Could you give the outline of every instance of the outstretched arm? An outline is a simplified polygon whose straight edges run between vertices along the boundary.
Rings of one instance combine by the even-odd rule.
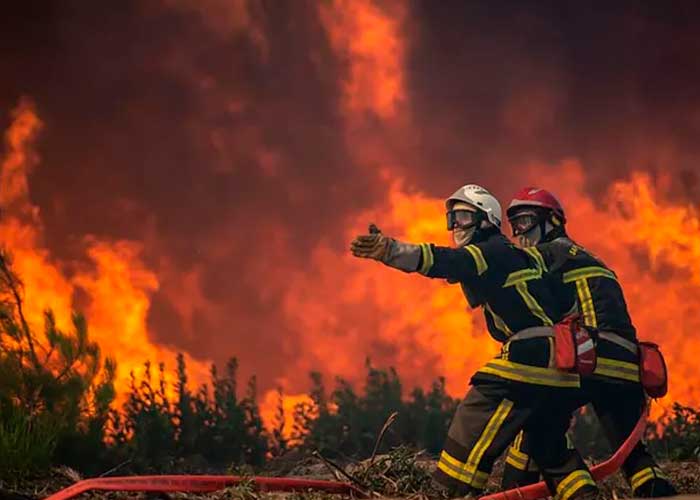
[[[377,260],[388,266],[407,272],[418,272],[426,276],[434,278],[443,278],[455,282],[462,281],[482,273],[480,262],[484,261],[479,250],[474,248],[456,249],[445,247],[441,247],[426,243],[416,244],[403,242],[384,235],[372,223],[369,230],[369,234],[357,236],[351,243],[351,250],[354,256]]]

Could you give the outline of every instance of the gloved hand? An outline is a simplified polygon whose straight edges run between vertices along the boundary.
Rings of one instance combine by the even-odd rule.
[[[421,246],[414,244],[401,242],[393,238],[383,235],[376,225],[370,223],[369,230],[369,234],[357,236],[351,243],[351,250],[354,256],[362,258],[368,258],[380,261],[386,265],[407,272],[413,272],[417,271],[421,256]]]
[[[392,238],[383,235],[376,225],[370,224],[367,235],[358,235],[351,243],[351,250],[354,256],[362,258],[368,258],[384,262],[388,256]]]

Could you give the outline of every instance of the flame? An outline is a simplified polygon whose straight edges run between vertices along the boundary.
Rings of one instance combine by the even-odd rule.
[[[392,118],[397,110],[397,105],[405,98],[403,64],[405,48],[398,31],[405,12],[399,4],[394,6],[395,12],[390,15],[369,1],[341,0],[319,4],[320,19],[328,34],[332,47],[342,60],[347,62],[348,68],[343,88],[346,109],[347,113],[362,113],[368,110],[373,112],[383,119]]]
[[[283,437],[288,438],[293,434],[294,428],[294,412],[297,405],[301,404],[314,405],[310,395],[303,393],[297,394],[282,394],[282,405],[284,424],[283,429]],[[275,390],[266,391],[260,402],[260,414],[265,426],[270,432],[275,428],[279,428],[279,413],[280,393]]]
[[[36,332],[43,331],[43,310],[53,308],[59,328],[70,329],[71,312],[75,309],[73,301],[76,291],[80,290],[87,295],[90,303],[86,311],[91,338],[98,342],[104,355],[114,357],[118,363],[115,386],[121,401],[128,391],[130,371],[141,373],[145,360],[174,362],[175,351],[151,341],[145,326],[151,296],[158,288],[157,278],[141,261],[139,244],[127,241],[107,242],[85,237],[86,255],[93,264],[70,277],[64,270],[61,264],[53,259],[42,238],[42,225],[38,207],[30,204],[27,174],[38,164],[39,158],[32,148],[42,125],[33,103],[24,98],[13,112],[13,121],[6,134],[7,151],[2,163],[2,173],[0,177],[0,204],[2,211],[0,222],[0,242],[12,252],[15,269],[24,282],[25,312],[29,323]],[[186,356],[192,381],[204,381],[207,373],[206,364]]]

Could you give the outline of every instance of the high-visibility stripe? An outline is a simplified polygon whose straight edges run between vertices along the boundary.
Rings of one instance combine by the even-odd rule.
[[[476,471],[481,461],[486,450],[492,443],[511,410],[513,406],[513,402],[507,399],[503,399],[489,421],[477,442],[473,448],[467,460],[467,470],[471,470]]]
[[[584,325],[594,328],[597,328],[597,319],[594,305],[589,285],[586,279],[580,279],[575,282],[576,284],[580,307],[584,318]]]
[[[528,468],[528,464],[527,457],[526,455],[524,460],[519,456],[515,454],[511,448],[506,458],[506,463],[521,471],[526,471]]]
[[[474,245],[467,245],[465,248],[472,256],[474,258],[477,268],[477,274],[482,275],[488,268],[487,263],[480,248]]]
[[[502,288],[506,288],[528,280],[539,279],[542,275],[542,271],[539,267],[538,269],[525,269],[517,271],[510,273],[505,282]]]
[[[576,470],[564,478],[557,486],[555,500],[568,500],[573,495],[582,487],[586,485],[590,485],[595,486],[595,482],[589,472],[585,470]]]
[[[508,463],[520,470],[527,470],[529,458],[528,455],[520,451],[520,447],[522,443],[523,435],[522,430],[518,435],[509,449],[506,461]]]
[[[534,258],[537,262],[539,267],[546,273],[548,269],[544,259],[540,251],[535,247],[525,247],[524,250]]]
[[[438,463],[438,469],[456,480],[466,483],[475,488],[480,489],[484,488],[488,479],[488,474],[480,471],[477,471],[471,475],[464,474],[463,470],[454,467],[447,462],[441,459]]]
[[[490,305],[486,302],[484,309],[492,316],[495,326],[507,336],[511,336],[513,333],[512,331],[501,317],[493,311]]]
[[[585,279],[597,277],[605,277],[617,281],[616,275],[608,269],[596,266],[591,266],[589,267],[581,268],[570,271],[563,274],[562,279],[564,283],[568,283],[577,281],[581,279]]]
[[[599,357],[594,372],[595,375],[606,376],[608,377],[621,379],[633,382],[639,382],[639,368],[637,364],[606,358]]]
[[[521,430],[516,437],[514,441],[512,447],[516,449],[515,450],[519,451],[522,443],[522,440],[524,436],[524,431]]]
[[[535,367],[500,359],[493,359],[477,371],[479,372],[494,375],[505,379],[532,384],[559,387],[572,387],[576,388],[580,387],[580,378],[578,374],[565,372],[552,368]]]
[[[552,320],[548,317],[543,309],[532,294],[529,291],[527,282],[519,282],[514,286],[519,293],[534,316],[538,317],[542,321],[544,326],[552,326],[553,324]]]
[[[441,470],[453,478],[477,488],[481,489],[485,484],[488,474],[477,470],[485,452],[492,443],[511,410],[514,402],[504,399],[499,405],[496,410],[487,423],[479,438],[472,449],[467,459],[466,463],[461,462],[443,450],[438,465]]]
[[[648,467],[639,471],[631,476],[629,480],[631,487],[633,491],[635,490],[650,480],[658,477],[659,478],[666,479],[666,478],[662,471],[656,467]]]
[[[426,243],[421,243],[420,245],[422,256],[422,265],[418,272],[421,274],[426,275],[432,267],[434,263],[434,256],[430,244]]]

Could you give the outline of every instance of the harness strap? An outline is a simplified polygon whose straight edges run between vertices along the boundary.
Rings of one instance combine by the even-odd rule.
[[[637,355],[638,348],[636,343],[625,338],[616,333],[603,331],[598,331],[598,337],[605,340],[624,348],[633,354]]]
[[[508,338],[509,341],[548,337],[554,337],[554,331],[552,327],[546,326],[539,326],[537,327],[532,327],[524,329],[514,334]]]

